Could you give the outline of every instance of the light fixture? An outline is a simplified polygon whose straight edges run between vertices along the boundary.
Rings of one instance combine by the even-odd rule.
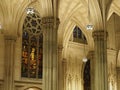
[[[32,2],[33,4],[33,0],[29,0],[29,3],[27,8],[26,9],[26,13],[29,14],[34,14],[35,11],[34,8],[29,6]]]
[[[92,30],[93,29],[93,25],[91,24],[91,20],[90,11],[90,7],[89,0],[88,1],[88,22],[89,22],[87,26],[86,27],[87,30]]]
[[[88,24],[86,27],[87,30],[92,30],[93,29],[93,25],[92,24]]]
[[[27,11],[27,14],[33,14],[34,12],[34,8],[32,7],[28,7],[26,11]]]
[[[87,60],[87,57],[83,57],[83,62],[87,62],[88,58]]]

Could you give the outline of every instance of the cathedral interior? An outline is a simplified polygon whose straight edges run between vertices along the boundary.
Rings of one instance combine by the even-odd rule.
[[[120,0],[0,0],[0,90],[120,90]]]

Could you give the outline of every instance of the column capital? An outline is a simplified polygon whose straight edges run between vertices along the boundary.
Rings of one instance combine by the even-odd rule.
[[[63,46],[61,45],[58,46],[58,51],[62,51],[63,50]]]
[[[55,17],[43,17],[42,20],[42,27],[45,29],[50,29],[54,28],[57,29],[60,22],[58,17],[57,19],[57,16],[55,21]],[[54,26],[55,24],[56,22],[56,27]]]
[[[62,61],[64,63],[68,62],[67,61],[66,58],[63,58]]]
[[[96,40],[102,40],[107,39],[105,38],[109,35],[108,34],[106,31],[102,30],[97,30],[93,31],[92,35],[95,41]]]
[[[95,54],[94,51],[89,51],[87,56],[89,59],[93,59]]]
[[[120,67],[116,67],[117,71],[120,72]]]
[[[4,35],[5,40],[12,40],[16,41],[17,37],[15,36],[8,35]]]

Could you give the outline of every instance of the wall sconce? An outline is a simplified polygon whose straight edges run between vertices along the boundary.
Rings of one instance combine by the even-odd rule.
[[[28,15],[29,14],[33,14],[35,12],[33,7],[28,7],[26,11]]]
[[[92,24],[88,24],[86,27],[87,30],[92,30],[93,29],[93,25]]]
[[[27,8],[26,9],[26,13],[29,14],[34,14],[35,10],[33,9],[35,8],[28,6],[36,0],[29,0],[29,3]]]

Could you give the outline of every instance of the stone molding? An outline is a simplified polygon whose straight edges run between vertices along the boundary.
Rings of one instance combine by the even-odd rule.
[[[93,31],[92,35],[95,41],[96,40],[105,40],[108,35],[108,33],[106,31],[102,30],[97,30]]]
[[[116,67],[118,73],[119,71],[120,73],[120,67]]]
[[[93,59],[94,55],[95,55],[94,51],[89,51],[87,56],[89,59]]]
[[[12,40],[16,41],[17,37],[15,36],[6,35],[4,36],[5,40]]]
[[[53,29],[54,27],[55,18],[53,17],[43,17],[42,20],[41,24],[42,22],[42,28],[47,29]],[[58,17],[57,19],[56,17],[56,28],[54,29],[57,29],[60,22]]]
[[[67,61],[64,57],[62,60],[62,63],[67,63]]]
[[[60,44],[58,47],[58,52],[62,52],[63,48],[62,44],[61,46]]]

